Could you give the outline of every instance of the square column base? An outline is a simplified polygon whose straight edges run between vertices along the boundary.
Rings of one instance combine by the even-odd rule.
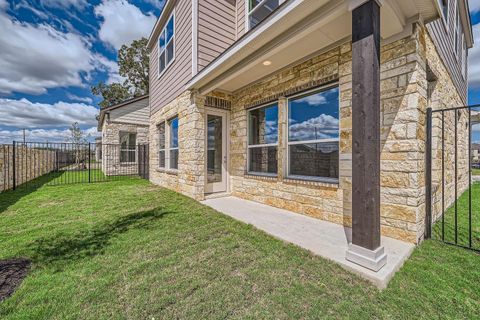
[[[374,250],[370,250],[357,245],[351,243],[346,253],[346,260],[350,261],[363,267],[367,268],[376,272],[380,270],[387,262],[387,256],[384,251],[384,247],[381,246]]]

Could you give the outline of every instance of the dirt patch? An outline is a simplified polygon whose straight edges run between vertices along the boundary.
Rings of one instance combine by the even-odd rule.
[[[12,295],[21,283],[26,276],[28,272],[30,265],[30,260],[22,258],[13,258],[15,259],[0,260],[0,302]]]

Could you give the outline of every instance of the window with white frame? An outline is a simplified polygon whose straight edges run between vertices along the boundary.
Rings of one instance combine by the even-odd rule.
[[[277,151],[278,147],[278,104],[273,104],[252,109],[248,111],[248,173],[277,175],[278,165]]]
[[[283,0],[247,0],[248,6],[248,25],[249,29],[251,29],[261,22],[277,8]]]
[[[179,154],[178,135],[178,117],[176,117],[168,121],[168,130],[169,134],[168,141],[168,160],[169,168],[172,169],[178,169],[178,158]]]
[[[455,30],[454,47],[455,48],[454,55],[456,56],[457,60],[460,60],[460,54],[461,54],[460,50],[461,46],[462,30],[461,22],[460,19],[459,14],[457,11],[456,18]]]
[[[166,143],[165,126],[165,122],[163,122],[158,125],[159,141],[158,139],[159,147],[159,162],[158,164],[160,168],[165,168],[166,164]]]
[[[159,55],[158,54],[159,59],[158,64],[159,62],[158,72],[160,77],[167,68],[173,61],[175,56],[175,31],[174,14],[173,12],[167,23],[161,33],[160,33],[158,45]]]
[[[121,132],[119,133],[120,139],[120,163],[136,162],[136,135],[135,133],[125,132]]]
[[[290,98],[288,102],[288,173],[289,177],[295,177],[311,179],[319,179],[333,181],[338,181],[339,173],[339,90],[337,86],[314,91],[294,97]]]
[[[448,22],[449,4],[449,0],[441,0],[441,7],[444,19],[448,26]]]

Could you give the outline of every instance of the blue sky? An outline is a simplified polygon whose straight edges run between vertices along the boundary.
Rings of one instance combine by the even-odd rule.
[[[115,82],[120,80],[116,58],[117,51],[121,46],[143,36],[148,37],[165,1],[159,0],[0,0],[0,143],[21,140],[23,127],[27,129],[27,139],[37,141],[64,141],[68,126],[76,120],[86,132],[95,135],[99,98],[90,94],[90,86],[100,81]],[[477,46],[470,51],[469,64],[470,73],[469,104],[480,103],[480,0],[470,0],[475,37]],[[474,133],[474,140],[480,140],[480,129]]]
[[[21,140],[23,127],[27,129],[27,138],[36,141],[52,141],[64,140],[67,128],[73,121],[78,121],[82,129],[94,135],[96,130],[95,116],[98,112],[98,103],[101,99],[92,95],[90,91],[90,86],[101,81],[109,83],[121,81],[116,60],[117,51],[121,46],[141,37],[148,37],[164,4],[164,0],[32,0],[0,0],[0,92],[0,142],[9,142],[13,139]]]

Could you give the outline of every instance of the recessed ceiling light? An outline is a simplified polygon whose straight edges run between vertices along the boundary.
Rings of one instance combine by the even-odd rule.
[[[264,66],[268,66],[272,64],[272,62],[268,60],[264,61],[263,64]]]

